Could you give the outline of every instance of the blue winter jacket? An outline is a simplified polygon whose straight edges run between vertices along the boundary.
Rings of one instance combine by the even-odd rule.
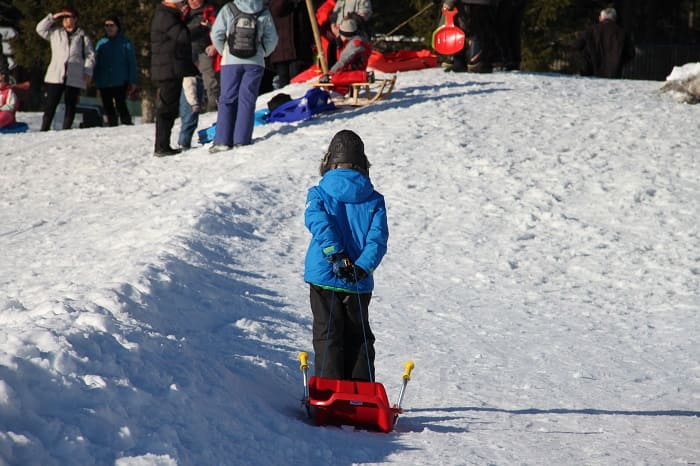
[[[137,79],[136,58],[134,48],[130,40],[120,33],[113,38],[103,37],[97,43],[95,48],[96,52],[96,64],[93,76],[94,81],[97,88],[117,87],[136,83]]]
[[[356,170],[344,168],[327,171],[318,185],[311,188],[308,192],[305,213],[305,223],[312,235],[305,261],[304,281],[325,288],[346,292],[370,293],[375,285],[372,274],[387,251],[388,227],[384,197],[375,190],[369,178]],[[351,261],[368,273],[367,277],[354,284],[347,283],[334,275],[327,259],[329,255],[345,252]]]

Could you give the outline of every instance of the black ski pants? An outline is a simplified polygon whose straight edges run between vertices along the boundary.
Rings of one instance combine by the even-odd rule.
[[[109,126],[117,126],[118,124],[117,111],[122,124],[129,125],[133,124],[126,102],[127,91],[128,85],[126,84],[121,86],[113,87],[100,88],[100,93],[105,113],[106,114]]]
[[[157,82],[158,92],[158,103],[156,113],[156,130],[155,151],[160,152],[172,149],[170,144],[172,128],[179,115],[179,103],[182,90],[183,78],[166,80]]]
[[[372,293],[362,294],[355,294],[323,289],[314,285],[310,285],[310,300],[313,317],[313,346],[315,354],[315,375],[328,378],[369,381],[374,379],[374,346],[375,338],[370,328],[368,318],[368,308]]]
[[[62,129],[69,129],[72,127],[81,90],[80,88],[68,86],[64,84],[50,83],[45,83],[47,93],[44,113],[42,119],[41,131],[48,131],[51,127],[51,123],[54,118],[56,110],[65,92],[65,111],[62,125]]]

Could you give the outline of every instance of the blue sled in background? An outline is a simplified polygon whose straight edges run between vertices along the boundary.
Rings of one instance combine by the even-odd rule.
[[[317,88],[312,88],[307,91],[305,95],[299,98],[290,100],[280,105],[273,110],[264,109],[256,110],[254,118],[254,126],[259,126],[267,123],[276,122],[292,122],[309,120],[315,115],[322,113],[336,110],[336,106],[330,99],[330,95],[327,91]],[[216,122],[212,126],[198,131],[198,140],[200,144],[205,144],[213,141],[216,131]]]
[[[8,126],[0,128],[0,133],[4,133],[8,134],[13,133],[22,133],[28,131],[29,127],[27,123],[21,122],[16,122]]]

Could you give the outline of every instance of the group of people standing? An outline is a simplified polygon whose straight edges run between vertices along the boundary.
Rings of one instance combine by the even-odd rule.
[[[119,19],[115,16],[107,16],[104,22],[105,34],[94,47],[90,37],[82,28],[78,27],[78,13],[75,9],[67,7],[56,13],[49,14],[36,24],[36,32],[51,45],[51,59],[44,78],[47,94],[41,126],[41,132],[49,130],[62,97],[65,103],[62,128],[67,129],[72,127],[80,94],[93,79],[100,92],[108,125],[115,126],[120,122],[129,126],[133,123],[126,104],[127,93],[134,88],[137,81],[137,73],[135,51],[132,43],[122,34]]]

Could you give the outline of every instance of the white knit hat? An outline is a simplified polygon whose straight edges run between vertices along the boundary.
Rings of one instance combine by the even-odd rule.
[[[340,24],[340,33],[345,36],[352,36],[356,33],[358,28],[357,23],[354,19],[346,18]]]

